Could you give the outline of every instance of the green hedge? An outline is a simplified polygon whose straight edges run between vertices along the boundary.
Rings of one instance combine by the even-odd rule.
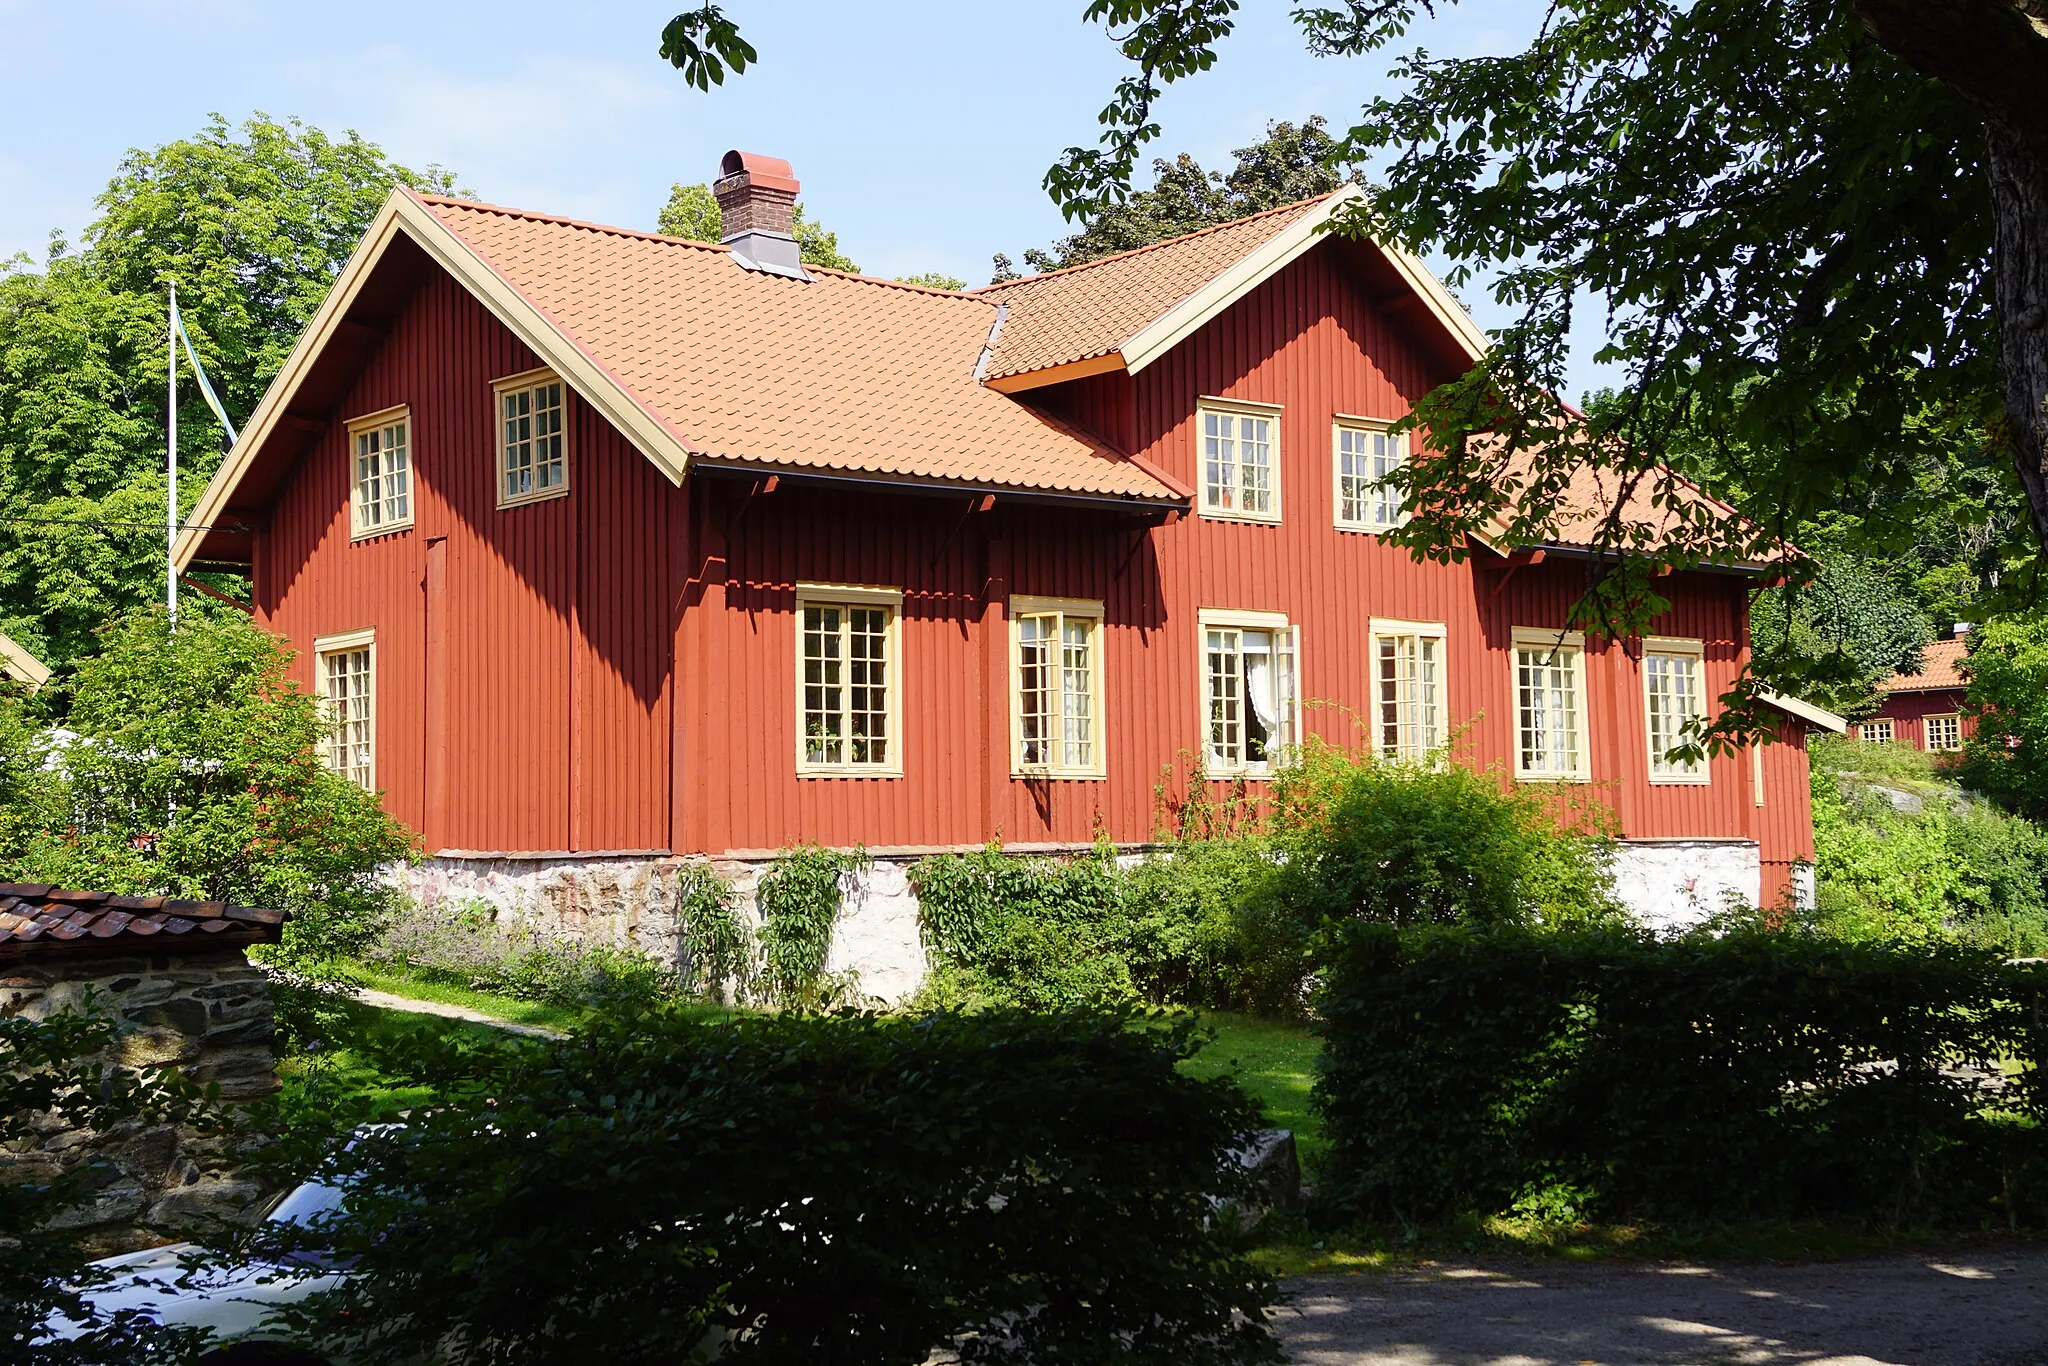
[[[449,1341],[478,1345],[477,1361],[663,1363],[684,1360],[703,1333],[735,1333],[733,1359],[766,1363],[911,1363],[948,1344],[968,1359],[1241,1366],[1280,1359],[1265,1317],[1275,1289],[1215,1228],[1213,1196],[1250,1194],[1251,1179],[1225,1157],[1259,1117],[1235,1085],[1184,1076],[1192,1031],[1117,1015],[987,1013],[968,1016],[754,1015],[711,1027],[665,1012],[597,1024],[573,1040],[414,1056],[417,1073],[441,1098],[400,1126],[367,1134],[334,1161],[356,1180],[344,1226],[313,1238],[359,1260],[342,1289],[294,1314],[306,1334],[349,1360],[404,1360]]]
[[[1342,937],[1319,1000],[1325,1044],[1316,1094],[1330,1144],[1320,1194],[1332,1219],[1425,1221],[1510,1211],[1666,1219],[1839,1214],[1897,1222],[2038,1223],[2048,1206],[2042,1135],[2042,969],[1951,944],[1906,949],[1755,932],[1663,942],[1630,930],[1416,929],[1360,924]],[[1979,1083],[2011,1073],[2001,1089]]]

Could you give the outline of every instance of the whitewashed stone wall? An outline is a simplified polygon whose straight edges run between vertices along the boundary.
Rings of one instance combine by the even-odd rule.
[[[600,855],[526,858],[434,857],[396,874],[407,893],[426,906],[483,902],[493,907],[499,919],[520,923],[548,936],[636,947],[663,962],[679,965],[679,873],[688,860],[674,857]],[[843,877],[843,903],[826,966],[828,974],[852,973],[862,995],[890,1005],[912,996],[925,979],[926,963],[918,929],[917,902],[907,877],[912,858],[876,858],[870,867]],[[758,920],[754,892],[770,861],[715,859],[711,866],[735,886],[743,913]]]
[[[1619,843],[1614,866],[1617,897],[1642,923],[1661,932],[1695,926],[1734,900],[1751,907],[1759,903],[1761,891],[1761,862],[1758,844],[1748,841],[1692,840],[1638,840]]]

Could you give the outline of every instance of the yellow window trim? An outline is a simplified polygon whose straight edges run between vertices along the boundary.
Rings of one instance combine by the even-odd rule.
[[[1292,723],[1296,749],[1303,739],[1302,679],[1304,675],[1302,630],[1283,613],[1259,610],[1202,608],[1197,612],[1196,665],[1198,744],[1207,777],[1242,777],[1254,780],[1269,779],[1286,764],[1269,762],[1256,768],[1248,762],[1207,770],[1209,761],[1209,684],[1206,635],[1210,628],[1290,631],[1294,672],[1294,701]]]
[[[1012,594],[1008,603],[1009,639],[1009,677],[1005,685],[1010,697],[1012,779],[1100,780],[1106,776],[1106,728],[1103,714],[1105,653],[1104,602],[1096,600]],[[1022,732],[1023,710],[1021,691],[1022,649],[1020,622],[1023,617],[1053,614],[1091,621],[1090,714],[1094,723],[1093,760],[1089,765],[1025,764],[1022,759],[1024,740]]]
[[[1338,413],[1333,415],[1331,437],[1330,460],[1333,524],[1337,530],[1374,535],[1384,535],[1406,524],[1410,518],[1404,509],[1396,523],[1389,527],[1380,527],[1364,521],[1348,520],[1343,517],[1342,471],[1339,456],[1339,433],[1345,430],[1388,433],[1399,419],[1381,419]],[[1414,447],[1410,441],[1407,454],[1412,456]]]
[[[1513,745],[1515,777],[1518,782],[1535,783],[1591,782],[1591,762],[1584,632],[1535,627],[1513,627],[1511,633],[1509,716],[1513,718],[1515,732]],[[1578,741],[1575,768],[1570,773],[1526,770],[1522,761],[1519,661],[1518,652],[1524,649],[1539,649],[1572,656],[1575,680],[1574,707]]]
[[[408,404],[401,404],[346,420],[346,466],[350,511],[351,543],[373,539],[412,528],[415,524],[418,485],[416,476],[415,433]],[[407,503],[408,513],[404,519],[367,527],[361,524],[361,506],[358,497],[356,438],[366,432],[391,426],[403,421],[408,429],[406,442],[408,485]]]
[[[544,366],[497,379],[492,382],[491,420],[493,461],[492,480],[498,508],[504,509],[566,497],[572,488],[573,446],[569,416],[571,387],[554,368]],[[563,482],[559,487],[507,498],[504,493],[505,455],[502,403],[504,394],[533,388],[544,383],[562,383]]]
[[[1644,710],[1647,778],[1653,786],[1711,786],[1711,755],[1703,757],[1693,772],[1659,773],[1656,768],[1657,756],[1650,748],[1649,720],[1650,712],[1650,672],[1647,667],[1647,657],[1652,654],[1689,657],[1700,662],[1699,676],[1701,715],[1705,715],[1711,700],[1707,697],[1704,665],[1704,641],[1699,639],[1654,636],[1642,638],[1644,666],[1639,669]]]
[[[793,616],[794,752],[797,776],[820,778],[899,778],[904,775],[902,705],[905,676],[901,643],[902,589],[875,585],[837,584],[806,581],[797,583]],[[888,609],[885,646],[890,674],[886,686],[887,761],[879,764],[813,763],[806,756],[804,689],[803,615],[806,608],[813,605],[840,607],[882,606]],[[850,750],[851,736],[844,741]]]
[[[1282,522],[1283,500],[1282,405],[1204,395],[1197,398],[1194,425],[1197,516],[1210,520],[1275,526]],[[1208,508],[1203,448],[1203,413],[1210,410],[1269,419],[1272,423],[1271,452],[1271,511],[1267,513],[1247,513],[1240,510],[1216,510]]]
[[[374,628],[363,628],[353,631],[317,636],[313,642],[315,695],[324,702],[331,702],[328,690],[326,661],[329,656],[363,650],[368,653],[367,673],[370,702],[368,720],[370,761],[368,767],[368,791],[379,791],[377,779],[378,719],[378,671]]]

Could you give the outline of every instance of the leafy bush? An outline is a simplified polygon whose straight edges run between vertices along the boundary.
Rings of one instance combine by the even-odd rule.
[[[870,863],[863,853],[848,854],[812,845],[783,850],[758,880],[755,899],[761,915],[759,938],[762,962],[759,983],[773,1003],[787,1007],[826,1005],[850,994],[849,984],[829,979],[824,971],[843,899],[843,877]]]
[[[484,1060],[467,1051],[423,1071],[441,1103],[339,1155],[335,1165],[356,1178],[345,1224],[318,1238],[359,1259],[348,1282],[297,1316],[328,1350],[362,1361],[393,1361],[459,1341],[465,1362],[603,1361],[625,1365],[679,1361],[707,1334],[724,1333],[730,1359],[768,1363],[916,1363],[943,1345],[970,1361],[1246,1363],[1281,1359],[1265,1319],[1275,1289],[1215,1231],[1211,1197],[1245,1193],[1248,1183],[1225,1156],[1258,1116],[1235,1086],[1182,1075],[1192,1036],[1116,1015],[754,1016],[711,1027],[661,1012],[549,1046],[510,1042]]]
[[[1832,740],[1813,749],[1813,805],[1817,883],[1814,928],[1827,935],[1861,942],[1950,940],[1997,949],[2013,957],[2048,953],[2048,832],[2029,820],[2003,814],[1942,781],[1930,756],[1895,745]],[[1919,811],[1899,810],[1894,800],[1920,803]]]
[[[696,995],[729,1004],[743,1001],[754,988],[754,945],[752,932],[740,915],[737,889],[707,863],[690,863],[679,872],[678,927],[682,962]]]
[[[1043,1010],[1085,1005],[1134,1004],[1139,994],[1123,952],[1128,928],[1123,878],[1108,847],[1070,858],[1009,858],[993,845],[974,854],[936,856],[918,862],[910,876],[921,907],[921,929],[935,969],[926,1004],[975,1003]]]
[[[225,900],[294,911],[273,961],[311,971],[362,948],[394,907],[395,894],[379,870],[413,855],[414,838],[382,810],[377,798],[328,770],[319,755],[330,728],[315,699],[298,689],[286,674],[290,653],[284,643],[238,614],[189,618],[174,635],[160,613],[140,613],[106,630],[100,655],[80,662],[66,724],[78,737],[60,747],[21,716],[19,699],[0,697],[0,783],[6,784],[8,841],[0,850],[0,874],[11,880]]]
[[[2035,820],[2048,821],[2048,613],[2038,612],[1984,622],[1968,635],[1966,712],[1976,717],[1976,731],[1965,743],[1959,775],[1964,783],[2008,810]]]
[[[432,908],[408,902],[364,955],[369,961],[388,963],[426,978],[530,1001],[576,1008],[642,1011],[681,991],[678,975],[649,955],[635,949],[550,938],[522,924],[501,920],[495,907],[484,901],[437,902]]]
[[[1430,1221],[1464,1213],[1492,1214],[1572,1190],[1576,1207],[1608,1217],[1842,1214],[1897,1221],[2036,1223],[2042,1219],[2044,1076],[2030,1068],[2006,1080],[2007,1062],[2038,1063],[2045,1043],[2035,1014],[2048,973],[1959,945],[1857,945],[1803,935],[1748,932],[1662,943],[1637,930],[1357,926],[1344,932],[1319,1003],[1325,1045],[1315,1097],[1330,1145],[1320,1184],[1330,1218]]]

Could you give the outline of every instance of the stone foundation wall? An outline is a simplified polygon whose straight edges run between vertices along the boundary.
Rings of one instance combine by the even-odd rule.
[[[1748,841],[1694,840],[1622,841],[1617,850],[1614,871],[1618,898],[1643,923],[1661,932],[1695,926],[1734,899],[1748,906],[1759,904],[1762,867],[1758,844]]]
[[[489,905],[497,916],[552,937],[635,947],[664,963],[680,966],[679,872],[688,860],[672,856],[435,857],[396,873],[406,892],[426,907],[481,903]],[[853,973],[863,995],[891,1005],[912,996],[925,978],[925,958],[918,930],[917,904],[906,874],[916,858],[877,857],[870,868],[843,879],[844,899],[825,970],[830,974]],[[736,887],[741,911],[759,928],[754,892],[771,859],[711,859],[712,868]]]
[[[688,860],[670,856],[553,855],[529,857],[441,856],[395,872],[406,893],[427,907],[483,903],[498,917],[552,937],[636,947],[664,963],[680,965],[678,873]],[[1759,848],[1753,841],[1627,841],[1618,848],[1615,870],[1618,894],[1634,914],[1656,929],[1684,928],[1720,909],[1731,894],[1755,905],[1762,881]],[[908,872],[919,856],[877,856],[868,870],[846,877],[843,909],[836,927],[826,971],[856,975],[863,995],[883,1003],[898,1003],[916,992],[927,970]],[[711,859],[712,867],[736,887],[744,915],[756,917],[754,891],[770,859]],[[1132,864],[1142,856],[1127,853],[1118,862]]]
[[[62,957],[0,965],[0,1015],[43,1019],[68,1007],[83,1011],[89,999],[119,1020],[123,1030],[113,1060],[130,1067],[174,1062],[201,1083],[216,1083],[224,1100],[251,1100],[269,1095],[278,1087],[271,1047],[273,1018],[267,978],[238,951],[112,958]],[[69,1130],[52,1115],[31,1137],[0,1153],[0,1181],[38,1181],[86,1162],[104,1163],[105,1180],[93,1202],[65,1215],[58,1226],[77,1230],[99,1254],[131,1250],[164,1241],[164,1232],[217,1219],[245,1220],[259,1208],[267,1192],[237,1172],[231,1151],[180,1126],[129,1124],[101,1134]]]

